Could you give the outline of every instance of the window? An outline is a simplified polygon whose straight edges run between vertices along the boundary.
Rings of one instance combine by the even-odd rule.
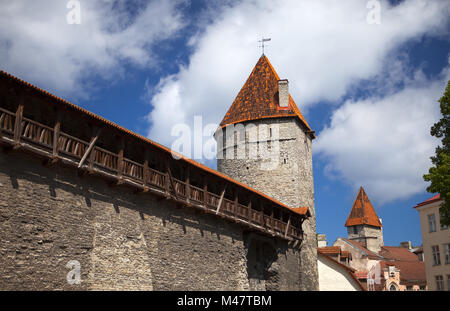
[[[422,285],[423,286],[420,286],[419,290],[421,291],[425,291],[426,290],[426,286]]]
[[[443,215],[442,210],[443,209],[439,209],[440,215],[440,226],[441,230],[449,229],[448,228],[448,226],[447,225],[443,225],[442,222]]]
[[[406,289],[408,291],[413,291],[413,286],[407,286]]]
[[[450,244],[444,244],[445,259],[445,263],[448,264],[450,264]]]
[[[444,290],[443,285],[443,276],[439,275],[440,276],[435,276],[436,284],[436,290],[438,291],[442,291]]]
[[[447,291],[450,291],[450,275],[447,275]]]
[[[391,284],[389,288],[389,291],[397,291],[397,287],[393,284]]]
[[[439,265],[441,264],[440,259],[440,257],[439,246],[432,246],[432,253],[433,261],[433,265]]]
[[[429,215],[428,216],[429,228],[429,232],[436,232],[436,223],[435,214],[431,214]]]
[[[353,226],[352,229],[352,233],[354,234],[358,234],[358,227],[357,226]]]

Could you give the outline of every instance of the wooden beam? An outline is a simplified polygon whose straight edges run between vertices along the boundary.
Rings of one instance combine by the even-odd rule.
[[[203,198],[205,208],[207,208],[207,203],[208,187],[208,180],[206,175],[204,175],[203,180],[204,187],[203,188],[204,193],[203,194],[204,197]]]
[[[190,166],[188,165],[186,165],[185,171],[186,175],[185,184],[186,190],[185,188],[186,196],[186,200],[189,205],[190,201],[190,170]]]
[[[170,182],[170,184],[173,190],[175,198],[178,199],[178,196],[177,196],[175,187],[173,179],[170,168],[169,162],[167,159],[166,162],[167,175]]]
[[[99,137],[101,130],[98,130],[96,136],[92,138],[88,148],[82,158],[79,163],[78,168],[82,168],[81,167],[84,163],[87,157],[90,153],[92,150],[95,144]]]
[[[235,219],[237,216],[238,200],[238,192],[236,188],[235,191],[235,197],[233,207],[233,212]]]
[[[291,220],[291,214],[289,213],[288,223],[287,224],[284,236],[286,237],[288,233],[289,228]]]
[[[122,137],[120,140],[120,149],[118,155],[118,174],[119,182],[121,181],[123,177],[124,163],[124,141]]]
[[[148,190],[147,182],[148,176],[148,166],[147,153],[147,149],[145,152],[145,158],[143,166],[143,180],[144,192],[147,192]]]
[[[20,143],[20,139],[22,128],[22,124],[24,105],[24,96],[22,93],[19,98],[19,105],[15,115],[14,135],[14,145],[19,147]]]
[[[223,202],[224,197],[227,186],[226,184],[221,194],[218,204],[216,212],[216,214],[218,214],[220,210],[221,206]]]
[[[57,119],[54,127],[53,138],[53,158],[56,159],[57,159],[59,150],[59,141],[61,126],[61,114],[59,110],[57,112]]]

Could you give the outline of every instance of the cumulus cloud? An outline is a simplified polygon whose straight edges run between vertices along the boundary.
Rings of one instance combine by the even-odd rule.
[[[314,152],[327,162],[325,169],[329,176],[342,179],[356,188],[363,185],[373,198],[382,204],[393,200],[405,198],[425,190],[426,185],[422,177],[428,170],[431,164],[430,158],[440,140],[430,137],[430,128],[440,117],[439,105],[437,101],[442,95],[447,81],[450,77],[450,71],[447,67],[438,80],[426,80],[421,72],[417,72],[414,79],[405,79],[405,86],[399,91],[383,96],[375,96],[358,100],[348,100],[338,109],[333,112],[330,124],[322,130],[314,146]],[[389,84],[389,78],[385,82]]]
[[[148,136],[169,146],[174,138],[170,135],[172,127],[178,123],[192,124],[193,115],[202,115],[204,123],[219,122],[248,76],[261,53],[256,41],[263,36],[273,38],[265,51],[281,78],[288,78],[290,82],[290,91],[302,111],[307,113],[307,108],[319,101],[338,102],[358,81],[376,76],[382,68],[387,55],[407,41],[426,35],[439,34],[445,27],[448,16],[448,4],[444,1],[425,1],[417,0],[405,1],[394,7],[386,1],[381,1],[381,25],[367,23],[368,10],[366,1],[354,0],[343,1],[289,0],[274,0],[256,1],[249,0],[222,7],[220,11],[209,12],[214,16],[213,21],[189,41],[194,51],[186,65],[181,65],[178,73],[163,78],[154,90],[151,103],[154,108],[148,116],[150,124]]]
[[[153,45],[161,40],[171,37],[184,26],[182,17],[177,7],[178,1],[165,1],[161,0],[147,1],[135,1],[131,7],[126,0],[113,0],[78,1],[81,5],[81,24],[69,24],[66,17],[73,7],[67,8],[69,1],[59,0],[43,0],[37,1],[15,0],[13,1],[0,1],[0,68],[32,82],[39,82],[40,86],[64,95],[80,94],[86,85],[86,79],[97,75],[109,80],[120,75],[124,64],[130,64],[138,66],[150,66],[155,64],[155,57],[152,52]]]

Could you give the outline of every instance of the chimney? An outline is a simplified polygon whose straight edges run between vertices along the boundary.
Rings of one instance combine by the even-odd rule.
[[[327,246],[326,235],[324,234],[317,234],[318,246],[319,247],[325,247]]]
[[[408,249],[408,250],[412,249],[411,241],[407,241],[405,242],[400,242],[400,247]]]
[[[278,85],[279,101],[279,106],[282,107],[288,107],[289,103],[289,92],[288,81],[287,79],[283,79],[278,81]]]

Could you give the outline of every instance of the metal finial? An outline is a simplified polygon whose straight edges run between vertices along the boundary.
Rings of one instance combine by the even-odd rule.
[[[261,42],[261,46],[260,46],[262,49],[262,55],[264,55],[264,42],[272,41],[271,40],[271,38],[263,38],[257,42]]]

